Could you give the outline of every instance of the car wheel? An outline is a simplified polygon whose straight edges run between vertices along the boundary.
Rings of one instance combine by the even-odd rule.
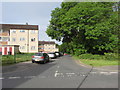
[[[50,62],[50,59],[48,59],[48,62]]]
[[[34,61],[31,62],[34,63]]]
[[[46,60],[45,60],[41,63],[45,64],[46,62]]]

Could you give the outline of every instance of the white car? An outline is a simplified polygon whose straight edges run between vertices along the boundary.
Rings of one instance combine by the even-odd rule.
[[[52,59],[57,57],[55,53],[53,52],[49,52],[51,53],[47,53],[50,59],[51,58]]]

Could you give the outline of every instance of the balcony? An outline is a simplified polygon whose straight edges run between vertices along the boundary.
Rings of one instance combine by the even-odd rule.
[[[0,32],[0,36],[9,36],[9,33],[7,32],[2,32],[1,34]]]
[[[8,45],[8,42],[6,41],[0,41],[0,45]]]

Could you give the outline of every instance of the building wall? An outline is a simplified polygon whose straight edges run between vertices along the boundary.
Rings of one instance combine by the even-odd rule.
[[[29,52],[38,52],[38,30],[29,30]],[[34,49],[34,47],[35,47],[35,48]]]
[[[60,51],[58,49],[58,47],[57,49],[55,44],[44,44],[44,46],[39,45],[39,48],[43,48],[44,49],[39,49],[39,51],[50,52]]]
[[[13,55],[16,53],[19,53],[19,46],[14,46],[4,45],[6,46],[3,45],[1,46],[0,47],[1,51],[0,51],[2,55],[9,55],[9,53],[10,51],[12,56]]]
[[[21,53],[22,52],[26,53],[30,52],[30,53],[34,52],[38,52],[38,29],[37,31],[36,29],[34,34],[30,32],[33,30],[25,30],[11,29],[10,32],[10,40],[9,45],[20,45],[19,49]],[[32,43],[31,38],[35,38],[35,41],[33,42]],[[33,46],[35,46],[35,49],[33,50],[31,50],[32,45]]]
[[[4,31],[1,29],[0,32],[0,45],[8,45],[9,39],[10,39],[9,35],[9,31],[8,30]]]

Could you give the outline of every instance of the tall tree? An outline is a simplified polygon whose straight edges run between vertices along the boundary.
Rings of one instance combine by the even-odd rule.
[[[72,3],[74,2],[69,3],[67,2],[61,4],[61,8],[57,8],[53,11],[52,12],[51,16],[52,16],[49,27],[48,26],[47,33],[48,35],[57,40],[61,40],[61,38],[63,42],[69,43],[68,45],[70,50],[68,51],[75,53],[75,52],[80,53],[85,53],[86,51],[90,53],[98,53],[102,54],[105,52],[115,51],[114,50],[118,42],[118,38],[116,32],[116,31],[118,27],[118,16],[117,12],[113,12],[112,5],[114,4],[110,2],[84,2],[76,3],[78,2]]]

